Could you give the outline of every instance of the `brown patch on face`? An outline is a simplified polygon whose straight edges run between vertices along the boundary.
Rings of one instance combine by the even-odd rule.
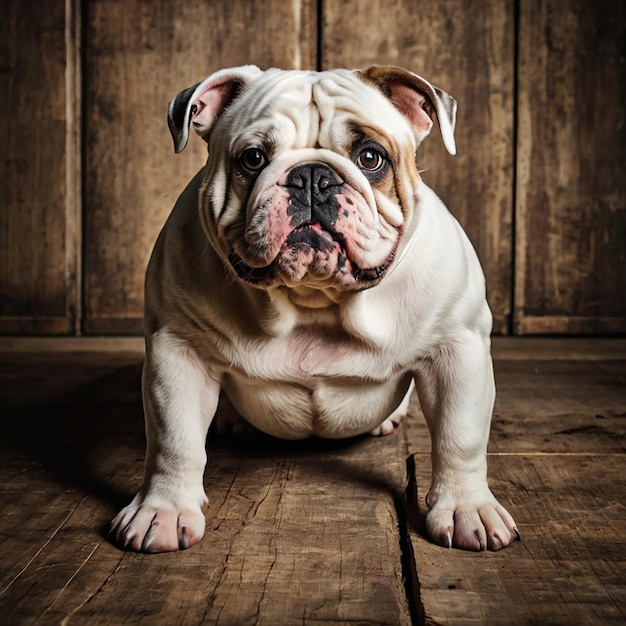
[[[351,151],[354,160],[363,146],[381,145],[385,152],[390,166],[379,176],[367,176],[371,186],[392,201],[396,201],[400,206],[405,217],[407,208],[412,206],[411,195],[421,179],[415,160],[414,147],[412,143],[402,148],[396,141],[375,126],[354,124],[351,130],[353,141]]]

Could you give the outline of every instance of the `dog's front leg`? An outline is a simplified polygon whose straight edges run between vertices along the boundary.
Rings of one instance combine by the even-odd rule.
[[[514,520],[492,495],[487,483],[487,449],[495,392],[495,386],[488,338],[469,332],[452,345],[442,348],[437,355],[423,362],[416,376],[416,384],[421,405],[429,427],[432,441],[432,483],[427,499],[429,510],[426,521],[428,531],[433,540],[441,545],[472,550],[499,549],[508,545],[519,537]]]
[[[145,552],[159,552],[185,549],[197,543],[204,535],[205,521],[203,510],[208,501],[203,486],[203,477],[206,461],[206,438],[209,426],[217,408],[220,386],[219,378],[200,360],[194,350],[163,329],[148,339],[142,382],[147,444],[144,481],[140,490],[131,503],[112,520],[111,532],[122,548]]]

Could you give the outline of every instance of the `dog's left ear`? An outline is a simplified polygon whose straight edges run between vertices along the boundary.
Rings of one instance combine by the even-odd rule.
[[[205,80],[182,91],[168,105],[168,125],[174,141],[175,152],[179,153],[185,148],[189,137],[189,128],[192,123],[196,132],[206,140],[215,121],[224,108],[232,101],[242,87],[254,81],[263,72],[256,66],[249,65],[221,70],[209,76]]]
[[[433,123],[433,110],[437,116],[444,145],[450,154],[456,154],[456,148],[454,134],[457,104],[455,99],[444,91],[434,86],[425,79],[400,67],[375,65],[359,71],[360,75],[377,86],[410,121],[420,142],[429,134]]]

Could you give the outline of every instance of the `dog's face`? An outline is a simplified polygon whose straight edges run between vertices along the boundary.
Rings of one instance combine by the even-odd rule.
[[[319,72],[269,70],[265,73],[252,66],[218,72],[199,84],[180,93],[170,105],[169,121],[177,152],[185,148],[190,123],[208,143],[209,157],[201,197],[201,216],[207,236],[226,264],[243,280],[261,288],[280,284],[288,287],[358,289],[370,287],[382,279],[402,247],[403,239],[416,220],[414,195],[419,177],[414,155],[421,140],[431,131],[433,112],[437,113],[444,142],[450,152],[454,153],[455,100],[420,77],[399,68],[377,66],[361,71],[340,70]]]

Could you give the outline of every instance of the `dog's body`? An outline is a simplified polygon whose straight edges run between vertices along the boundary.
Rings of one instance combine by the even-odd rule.
[[[433,482],[429,496],[428,530],[436,542],[475,550],[505,547],[518,536],[513,520],[490,493],[486,480],[486,449],[495,391],[489,345],[491,321],[481,268],[468,238],[437,196],[420,180],[414,153],[432,125],[431,113],[436,110],[445,145],[454,153],[454,100],[419,77],[399,68],[376,67],[360,72],[264,72],[248,66],[222,71],[182,93],[171,103],[169,120],[177,151],[185,147],[190,122],[209,144],[209,161],[183,192],[155,246],[146,279],[146,359],[143,380],[147,440],[146,477],[138,496],[112,522],[115,535],[125,547],[150,552],[190,547],[203,536],[205,438],[223,388],[243,418],[266,433],[291,440],[317,435],[332,438],[391,433],[406,409],[414,382],[433,440]]]

